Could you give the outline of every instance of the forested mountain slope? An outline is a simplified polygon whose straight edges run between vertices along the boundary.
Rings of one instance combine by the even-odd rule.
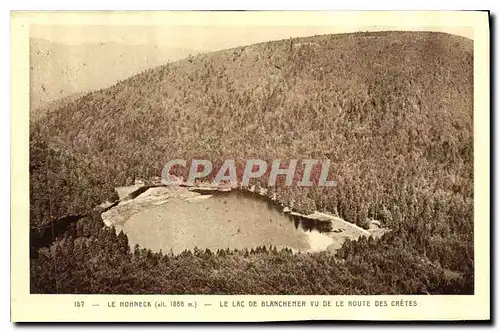
[[[408,262],[408,271],[443,269],[458,271],[466,277],[452,292],[468,291],[472,288],[473,250],[473,47],[471,40],[447,34],[423,32],[380,32],[320,36],[264,43],[192,57],[140,73],[109,88],[87,94],[31,124],[31,223],[32,227],[62,216],[85,213],[111,196],[115,186],[125,185],[134,179],[159,176],[165,161],[176,158],[203,158],[215,161],[231,158],[242,162],[247,159],[331,159],[330,177],[339,183],[336,187],[276,187],[278,199],[284,204],[306,213],[316,209],[330,211],[362,226],[373,217],[394,231],[381,238],[381,244],[368,243],[353,251],[368,250],[376,257],[399,261],[386,252],[397,250]],[[352,244],[348,243],[343,254],[349,263]],[[436,282],[433,289],[442,290],[444,286]]]

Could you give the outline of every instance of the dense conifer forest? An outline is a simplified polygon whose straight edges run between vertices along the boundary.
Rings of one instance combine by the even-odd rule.
[[[276,294],[472,294],[474,290],[473,195],[473,42],[466,38],[440,33],[418,32],[379,32],[319,36],[270,42],[194,56],[140,73],[110,87],[61,103],[60,107],[33,119],[30,124],[30,233],[34,236],[54,227],[56,221],[69,216],[80,216],[46,245],[37,246],[32,238],[31,293],[63,293]],[[269,191],[283,204],[301,212],[327,211],[362,227],[373,218],[391,230],[379,239],[362,237],[357,241],[347,241],[337,253],[294,253],[290,250],[263,247],[213,252],[205,248],[186,251],[177,255],[129,247],[126,235],[104,225],[96,207],[107,200],[117,199],[113,188],[160,175],[165,162],[177,158],[213,160],[214,164],[233,158],[242,166],[246,159],[330,159],[330,177],[338,182],[336,187],[276,187]],[[264,177],[253,183],[265,188],[268,179]],[[186,176],[186,170],[178,169],[177,175]]]

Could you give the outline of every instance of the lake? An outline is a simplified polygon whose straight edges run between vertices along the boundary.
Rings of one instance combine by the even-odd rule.
[[[189,195],[174,196],[158,205],[150,206],[140,210],[120,225],[114,225],[119,230],[123,230],[129,239],[129,243],[132,248],[136,245],[156,251],[179,253],[186,249],[192,249],[196,247],[203,250],[208,248],[214,251],[227,248],[234,249],[254,248],[260,246],[274,246],[278,248],[289,248],[295,251],[316,251],[325,250],[334,240],[325,233],[321,233],[314,228],[317,223],[321,223],[324,229],[325,223],[296,217],[283,213],[281,208],[255,195],[236,191],[224,193],[218,193],[212,196],[193,193],[196,197],[185,197]]]

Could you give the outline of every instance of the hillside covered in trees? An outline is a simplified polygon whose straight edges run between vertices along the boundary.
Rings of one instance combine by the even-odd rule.
[[[471,40],[447,34],[423,32],[380,32],[319,36],[271,42],[200,55],[145,71],[108,88],[87,94],[30,123],[30,226],[35,231],[67,215],[88,215],[74,224],[48,248],[39,249],[31,261],[31,292],[93,293],[97,292],[138,293],[225,293],[306,294],[473,293],[473,45]],[[242,165],[246,159],[331,159],[330,177],[339,183],[334,187],[275,187],[269,193],[276,193],[279,202],[305,213],[315,210],[328,211],[363,227],[369,219],[376,219],[392,230],[381,238],[347,242],[336,256],[325,254],[299,254],[263,248],[257,250],[212,252],[203,250],[175,255],[148,252],[144,249],[128,250],[126,236],[104,228],[99,216],[89,211],[115,195],[114,187],[130,184],[135,179],[159,176],[165,162],[176,159],[209,159],[215,163],[235,158]],[[258,185],[265,187],[268,180],[264,177]],[[181,168],[177,175],[187,175]]]

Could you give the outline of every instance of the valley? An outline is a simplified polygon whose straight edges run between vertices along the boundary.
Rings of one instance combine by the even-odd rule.
[[[473,40],[445,33],[383,31],[314,36],[273,41],[196,55],[148,69],[103,88],[57,103],[42,116],[30,118],[30,230],[34,245],[30,269],[31,293],[76,294],[474,294],[474,259]],[[220,169],[226,159],[234,160],[237,173],[249,159],[276,160],[329,160],[328,178],[337,182],[335,186],[289,187],[278,181],[274,187],[269,186],[269,173],[249,180],[248,189],[219,191],[212,188],[168,187],[152,183],[135,183],[136,179],[160,178],[166,162],[173,160],[210,160],[214,169]],[[172,176],[188,179],[189,168],[171,168]],[[208,184],[214,180],[214,173],[201,179]]]

